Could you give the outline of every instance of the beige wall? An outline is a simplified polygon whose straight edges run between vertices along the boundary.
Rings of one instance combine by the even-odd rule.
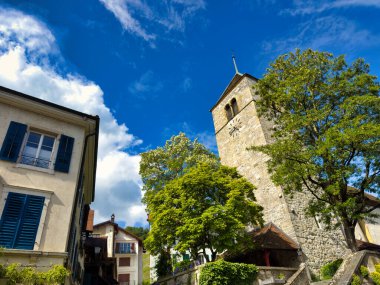
[[[35,249],[44,252],[51,252],[64,253],[66,248],[70,223],[72,208],[82,153],[85,129],[82,127],[67,123],[61,120],[46,116],[42,114],[26,111],[20,108],[0,103],[0,148],[3,143],[4,138],[8,129],[10,121],[22,123],[34,128],[54,134],[58,137],[62,134],[75,138],[69,173],[54,172],[54,170],[41,169],[6,161],[0,160],[0,182],[5,185],[0,188],[0,213],[2,213],[6,197],[8,192],[19,192],[45,196],[45,205],[40,222],[39,232],[37,236]],[[58,146],[57,139],[54,148],[55,154]],[[57,260],[52,257],[51,260]]]

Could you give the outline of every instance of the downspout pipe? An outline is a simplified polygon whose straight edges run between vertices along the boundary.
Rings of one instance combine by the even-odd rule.
[[[79,175],[79,177],[76,189],[75,194],[74,202],[71,215],[70,227],[69,238],[67,243],[66,250],[68,252],[68,256],[70,256],[69,249],[70,251],[70,246],[72,242],[72,234],[75,223],[76,211],[78,200],[80,196],[79,194],[82,194],[81,188],[83,180],[84,165],[85,161],[87,147],[88,143],[88,139],[93,136],[96,136],[96,150],[97,148],[97,143],[98,129],[99,123],[98,125],[99,120],[97,120],[97,127],[96,132],[92,133],[86,135],[84,143],[83,154],[81,160]],[[94,176],[96,172],[96,165],[97,155],[95,155],[95,163]],[[95,175],[94,177],[94,189],[95,187]]]

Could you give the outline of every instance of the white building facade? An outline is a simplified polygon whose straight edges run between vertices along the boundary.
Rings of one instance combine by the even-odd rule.
[[[0,247],[4,248],[0,263],[5,264],[16,262],[24,266],[32,266],[42,271],[49,270],[52,265],[59,264],[67,266],[72,273],[66,284],[80,284],[83,271],[83,262],[79,254],[81,230],[85,225],[88,206],[94,197],[99,118],[79,112],[2,87],[0,88]]]
[[[118,226],[114,221],[114,216],[111,220],[93,226],[93,236],[102,236],[107,237],[107,243],[108,247],[107,250],[109,257],[115,257],[117,262],[117,279],[120,285],[142,285],[143,267],[143,247],[142,240],[133,234]]]

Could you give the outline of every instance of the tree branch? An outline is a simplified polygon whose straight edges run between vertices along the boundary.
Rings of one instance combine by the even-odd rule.
[[[307,181],[302,177],[303,182],[306,187],[308,190],[316,199],[329,204],[331,205],[331,202],[327,200],[323,199],[315,194],[315,192],[311,189],[307,183]]]

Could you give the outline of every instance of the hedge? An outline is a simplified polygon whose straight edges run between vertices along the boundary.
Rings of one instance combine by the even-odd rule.
[[[207,263],[201,270],[200,277],[200,281],[199,285],[248,285],[252,284],[254,280],[256,280],[258,273],[258,269],[255,265],[249,264],[235,263],[227,262],[223,260],[219,260],[215,262]]]

